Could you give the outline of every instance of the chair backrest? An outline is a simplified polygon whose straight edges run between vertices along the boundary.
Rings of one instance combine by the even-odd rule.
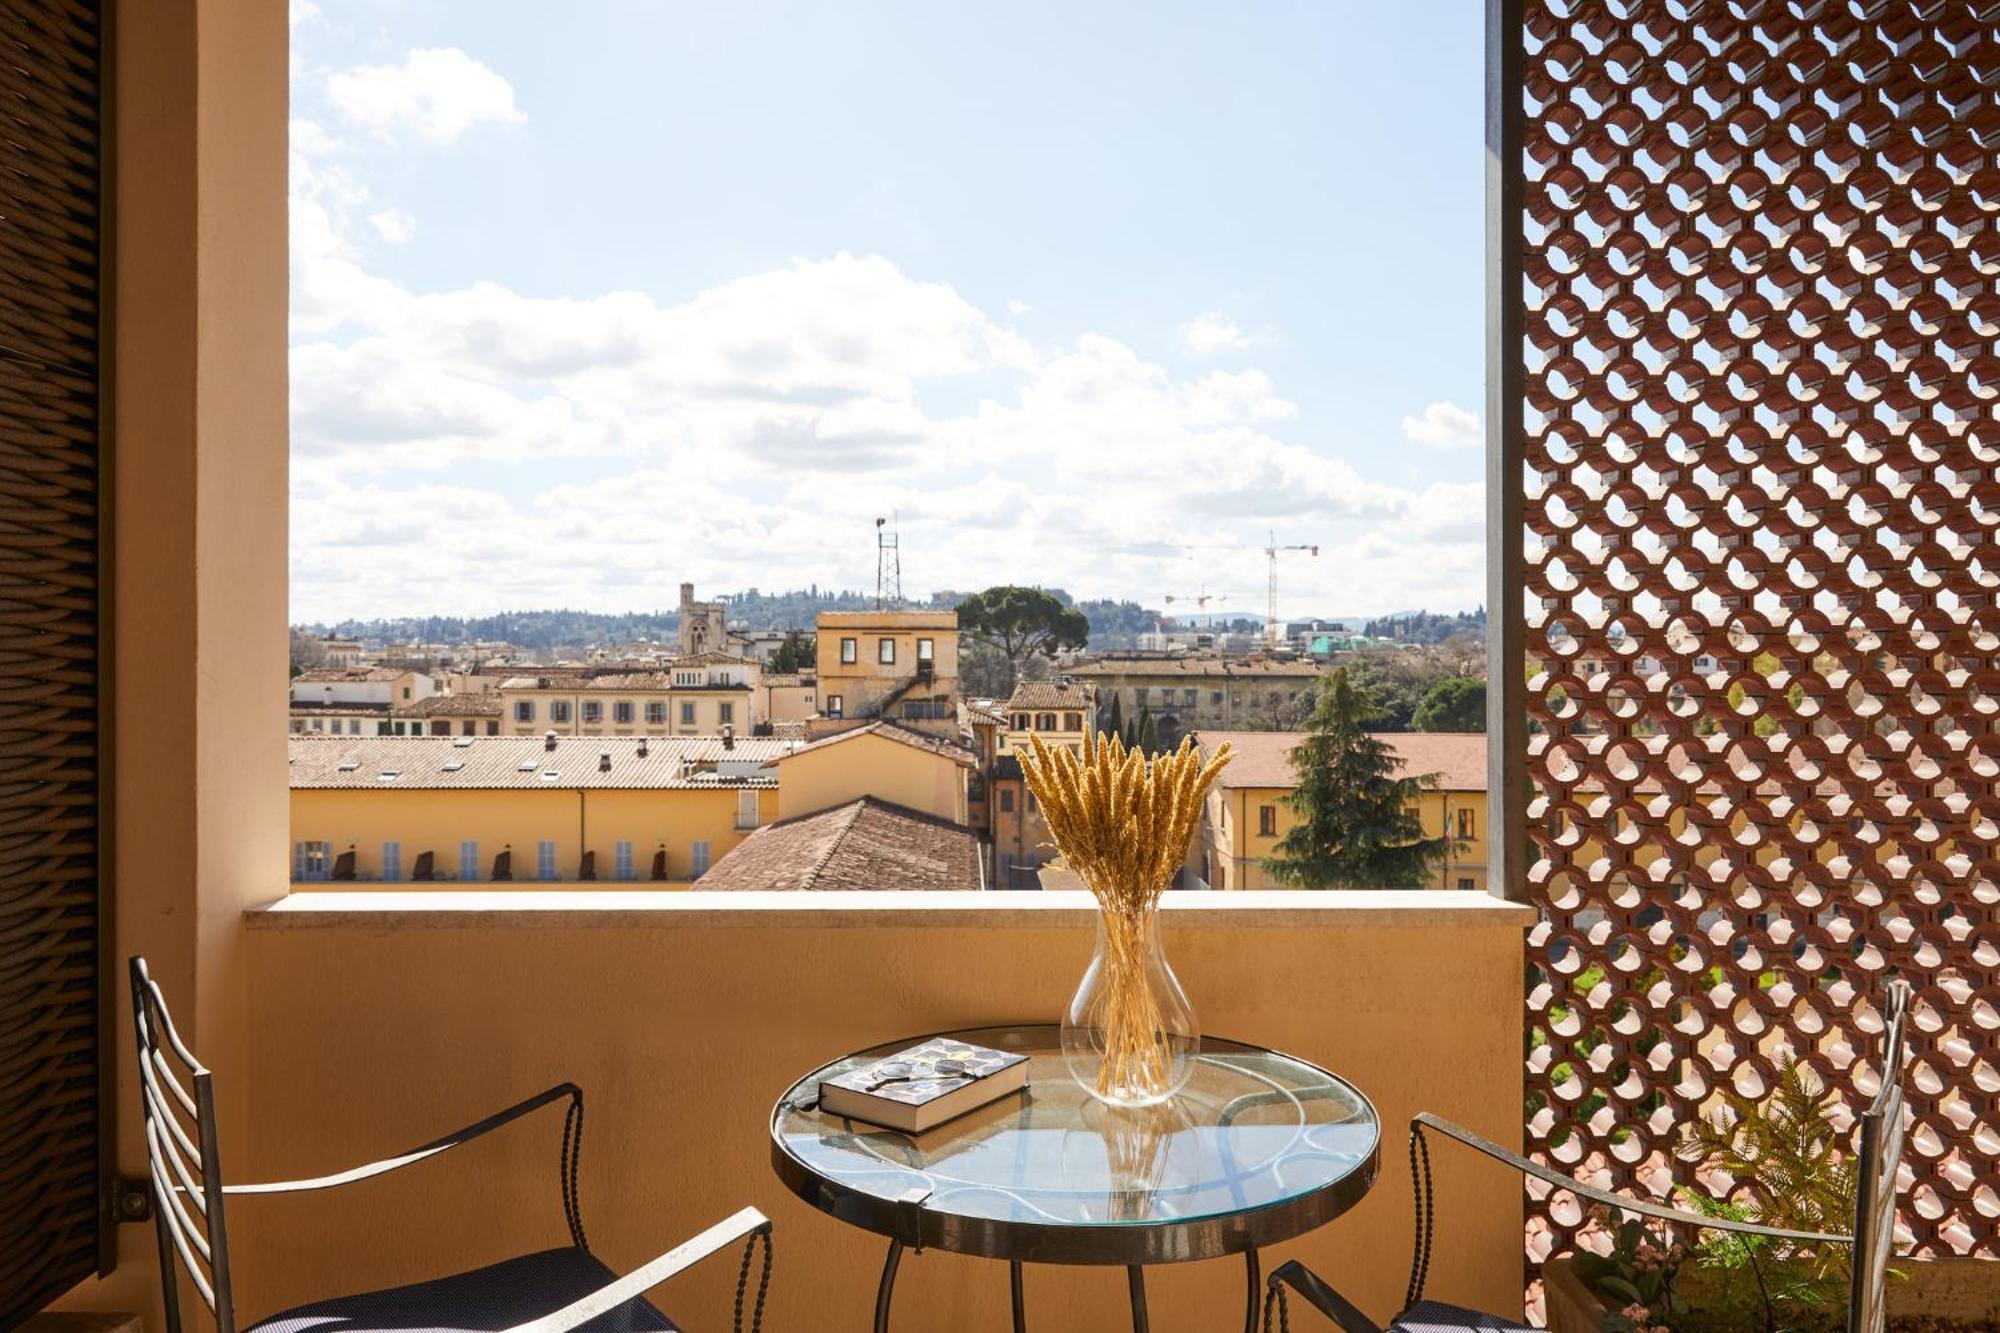
[[[1904,1142],[1902,1086],[1911,988],[1906,981],[1896,980],[1889,983],[1881,1068],[1881,1087],[1873,1103],[1861,1117],[1853,1230],[1852,1276],[1848,1322],[1849,1333],[1885,1333],[1888,1266],[1893,1251],[1898,1174]]]
[[[159,987],[150,978],[144,958],[135,956],[129,962],[148,1168],[152,1184],[160,1257],[162,1289],[168,1333],[181,1333],[179,1285],[183,1270],[216,1320],[219,1333],[236,1333],[211,1077],[183,1042],[173,1024]]]

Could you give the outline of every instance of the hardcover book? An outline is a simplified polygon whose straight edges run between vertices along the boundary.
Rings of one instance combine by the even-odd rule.
[[[1021,1089],[1026,1083],[1028,1057],[940,1037],[822,1082],[819,1107],[825,1112],[909,1133],[918,1133]]]

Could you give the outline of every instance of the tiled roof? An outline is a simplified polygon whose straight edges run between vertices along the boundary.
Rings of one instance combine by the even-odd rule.
[[[971,828],[865,796],[849,804],[768,825],[752,833],[693,884],[694,889],[742,890],[927,890],[984,888],[980,843]]]
[[[1163,656],[1138,658],[1104,658],[1067,668],[1072,676],[1111,677],[1171,676],[1176,677],[1246,679],[1287,678],[1310,678],[1320,674],[1320,668],[1312,662],[1261,658],[1224,658],[1209,656]]]
[[[1487,739],[1484,733],[1374,733],[1374,738],[1388,744],[1402,760],[1399,774],[1437,773],[1440,788],[1449,791],[1485,791],[1487,786]],[[1226,741],[1236,753],[1216,781],[1223,788],[1292,788],[1297,781],[1289,755],[1302,736],[1302,732],[1202,730],[1195,737],[1204,753],[1211,753]]]
[[[499,718],[503,711],[503,703],[497,692],[490,690],[456,694],[434,695],[406,704],[398,704],[391,710],[397,717],[460,717]]]
[[[726,749],[721,737],[559,737],[552,751],[541,737],[344,737],[292,736],[289,748],[290,786],[295,789],[657,789],[771,787],[776,781],[764,764],[792,743],[762,738],[742,738]],[[699,766],[684,775],[683,759]],[[611,757],[607,772],[602,757]]]
[[[589,675],[571,672],[532,676],[526,675],[511,677],[501,683],[499,689],[517,691],[543,689],[560,691],[659,692],[701,690],[749,690],[749,684],[741,682],[730,684],[706,681],[700,685],[675,685],[670,670],[638,672],[618,672]],[[740,659],[722,659],[733,663]]]
[[[879,628],[891,631],[927,628],[940,629],[956,629],[958,622],[957,611],[903,611],[872,610],[868,611],[823,611],[817,615],[817,626],[825,629],[848,630]]]
[[[392,682],[409,672],[405,669],[382,667],[353,667],[349,668],[316,668],[303,671],[297,676],[292,678],[292,683],[351,683]]]
[[[1095,697],[1095,686],[1080,683],[1049,681],[1020,681],[1004,705],[1008,709],[1080,709],[1093,702]]]
[[[382,701],[356,701],[352,702],[294,702],[289,705],[289,715],[299,717],[324,716],[348,716],[353,714],[384,713],[389,712],[389,705]]]
[[[1008,719],[1003,705],[997,701],[968,699],[961,701],[963,710],[962,721],[968,724],[975,723],[998,726],[1006,726]]]
[[[793,754],[815,751],[852,740],[865,735],[875,735],[942,756],[967,767],[977,767],[977,759],[972,751],[952,741],[910,728],[889,720],[878,720],[864,725],[827,736],[784,754],[774,756],[773,762],[788,758]]]

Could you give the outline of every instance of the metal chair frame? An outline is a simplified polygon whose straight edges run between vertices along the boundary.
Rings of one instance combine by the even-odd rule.
[[[560,1083],[456,1131],[394,1156],[314,1178],[240,1185],[225,1185],[221,1169],[212,1077],[181,1038],[142,956],[129,961],[149,1175],[152,1187],[167,1333],[183,1333],[179,1277],[184,1272],[221,1333],[238,1333],[224,1214],[226,1197],[319,1191],[370,1179],[425,1161],[551,1104],[566,1101],[560,1169],[562,1205],[572,1244],[589,1254],[576,1187],[583,1127],[583,1093],[574,1083]],[[753,1253],[762,1246],[762,1263],[751,1328],[760,1328],[771,1265],[771,1224],[756,1208],[744,1208],[680,1245],[563,1308],[517,1326],[506,1333],[566,1333],[626,1303],[736,1241],[745,1241],[735,1307],[739,1327]]]
[[[1426,1131],[1435,1131],[1520,1172],[1583,1199],[1662,1222],[1803,1243],[1853,1245],[1852,1284],[1847,1326],[1849,1333],[1882,1333],[1886,1325],[1884,1301],[1888,1261],[1893,1247],[1896,1182],[1903,1136],[1901,1088],[1911,987],[1900,979],[1889,982],[1881,1091],[1860,1120],[1855,1218],[1853,1234],[1801,1232],[1690,1212],[1584,1185],[1569,1175],[1529,1159],[1431,1113],[1420,1113],[1411,1120],[1409,1152],[1416,1207],[1416,1237],[1403,1312],[1423,1300],[1436,1217]],[[1290,1329],[1285,1291],[1288,1287],[1345,1333],[1385,1333],[1381,1328],[1317,1274],[1294,1259],[1278,1267],[1269,1275],[1264,1311],[1264,1333]]]

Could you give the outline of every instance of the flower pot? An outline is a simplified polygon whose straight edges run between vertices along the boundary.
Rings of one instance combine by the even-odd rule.
[[[1907,1330],[1916,1333],[1980,1333],[2000,1329],[2000,1260],[1953,1256],[1931,1257],[1904,1256],[1892,1259],[1890,1267],[1904,1276],[1892,1279],[1887,1296],[1891,1333]],[[1609,1307],[1585,1286],[1565,1254],[1544,1264],[1543,1280],[1546,1321],[1550,1333],[1600,1333]],[[1683,1269],[1683,1281],[1695,1284],[1694,1300],[1699,1300],[1699,1268]]]

